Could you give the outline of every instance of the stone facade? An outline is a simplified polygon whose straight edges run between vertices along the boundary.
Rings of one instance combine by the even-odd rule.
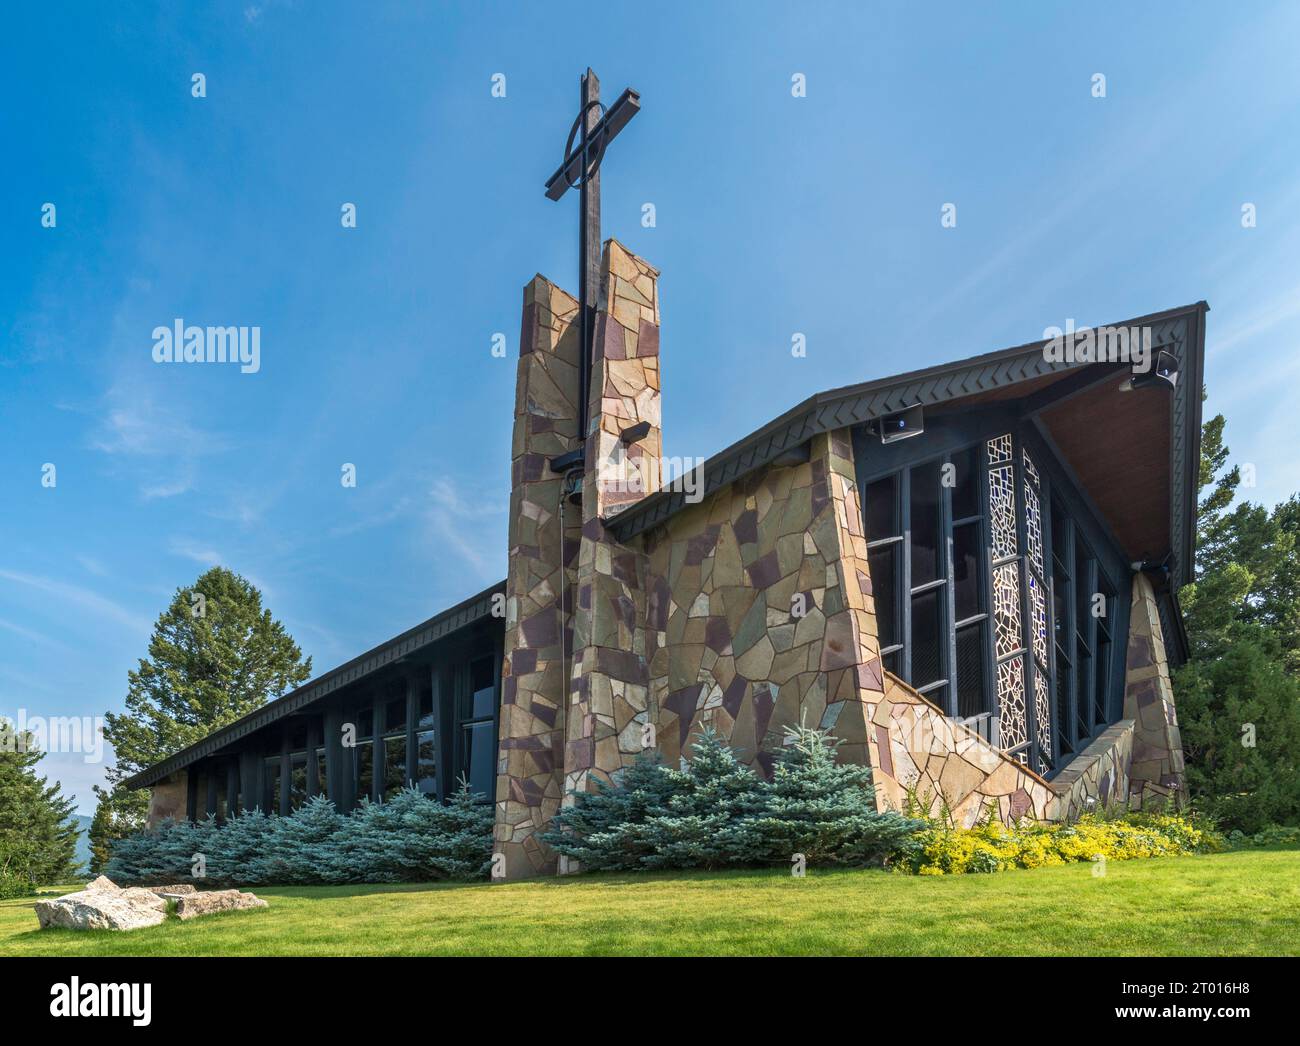
[[[495,849],[505,857],[507,875],[512,877],[554,870],[554,861],[533,836],[555,814],[561,802],[564,753],[566,659],[582,517],[580,507],[565,502],[564,479],[548,470],[548,460],[577,448],[578,344],[578,302],[539,275],[525,288],[513,435],[508,574],[496,806]]]
[[[163,781],[157,783],[151,789],[147,819],[147,823],[150,828],[157,826],[161,821],[169,817],[176,820],[183,820],[187,815],[188,774],[186,770],[179,770]]]
[[[1178,801],[1183,789],[1183,756],[1163,633],[1153,585],[1144,574],[1134,577],[1128,639],[1123,716],[1135,722],[1129,787],[1132,806],[1149,806]]]
[[[882,670],[850,429],[815,434],[798,454],[761,468],[675,513],[658,526],[621,545],[603,523],[660,486],[662,452],[658,272],[613,240],[603,252],[580,500],[560,522],[563,478],[548,469],[548,460],[576,446],[577,348],[575,302],[540,277],[527,287],[516,402],[507,626],[497,803],[497,841],[509,878],[552,871],[556,863],[535,836],[564,801],[613,775],[648,747],[673,764],[689,752],[693,735],[708,726],[765,772],[789,725],[820,725],[841,740],[840,758],[871,766],[881,808],[917,804],[967,826],[989,815],[1002,821],[1066,819],[1129,797],[1176,791],[1181,759],[1155,598],[1147,579],[1136,577],[1124,717],[1048,782]]]

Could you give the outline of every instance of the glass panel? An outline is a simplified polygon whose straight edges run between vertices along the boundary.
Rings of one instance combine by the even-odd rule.
[[[910,478],[910,518],[911,586],[915,588],[944,576],[940,538],[940,508],[941,504],[940,463],[935,462],[912,468]]]
[[[227,785],[227,772],[223,769],[218,772],[217,791],[215,812],[217,819],[224,820],[228,814]]]
[[[1003,749],[1017,748],[1028,740],[1026,714],[1023,655],[1018,655],[1001,663],[997,667],[998,711],[1000,744]]]
[[[420,694],[417,727],[422,729],[435,727],[434,714],[431,689],[422,689]]]
[[[979,557],[981,553],[979,523],[970,523],[953,529],[954,594],[956,620],[961,621],[980,612],[983,608],[980,587]]]
[[[1091,727],[1088,718],[1090,691],[1089,670],[1091,659],[1086,647],[1080,640],[1076,647],[1075,672],[1076,704],[1076,738],[1081,741],[1091,735]]]
[[[884,538],[899,536],[901,532],[898,520],[898,475],[890,475],[867,485],[865,492],[865,522],[867,540],[872,541]]]
[[[356,787],[355,798],[358,800],[371,797],[374,782],[373,771],[373,743],[364,743],[353,748],[353,752]]]
[[[897,597],[895,569],[901,542],[868,551],[868,565],[871,578],[878,633],[879,646],[885,648],[900,642],[897,625]]]
[[[328,795],[328,781],[325,748],[317,748],[315,751],[315,756],[317,767],[317,777],[319,792],[323,795]]]
[[[491,799],[495,792],[494,724],[489,722],[466,725],[463,732],[462,756],[465,764],[462,769],[464,776],[468,779],[471,791]]]
[[[1031,616],[1031,644],[1035,655],[1041,663],[1046,663],[1048,658],[1047,635],[1046,600],[1042,585],[1031,569],[1027,578]]]
[[[385,732],[405,729],[406,721],[406,700],[404,697],[388,701],[385,707]]]
[[[942,605],[940,596],[944,589],[938,588],[921,594],[912,598],[912,685],[919,688],[945,677],[942,667],[941,646],[946,640],[947,635],[942,622]]]
[[[1087,629],[1092,607],[1092,590],[1087,567],[1089,558],[1088,551],[1082,542],[1076,540],[1075,570],[1074,572],[1076,599],[1076,628],[1080,635],[1086,637],[1088,633]]]
[[[355,727],[355,737],[358,741],[371,738],[373,734],[373,710],[368,706],[361,709],[356,710],[351,721]]]
[[[470,667],[470,693],[462,700],[461,719],[476,719],[493,717],[495,709],[495,693],[494,660],[489,657],[475,660]]]
[[[420,792],[427,795],[435,793],[436,789],[436,752],[435,735],[433,731],[425,731],[417,734],[417,751],[416,786]]]
[[[1051,717],[1051,703],[1049,695],[1049,682],[1045,671],[1042,666],[1036,663],[1034,680],[1035,700],[1035,721],[1040,759],[1044,766],[1051,767],[1053,760],[1053,731]]]
[[[307,798],[306,785],[307,755],[305,751],[295,752],[291,755],[290,794],[290,810],[296,810]]]
[[[1025,486],[1025,514],[1027,546],[1030,562],[1041,578],[1044,573],[1042,522],[1037,470],[1026,451],[1024,458],[1026,479]]]
[[[988,470],[990,516],[992,543],[992,556],[995,561],[1017,554],[1018,549],[1013,468],[1010,464]]]
[[[1053,496],[1051,504],[1051,535],[1053,555],[1065,563],[1067,552],[1067,518],[1064,506],[1057,497]]]
[[[1056,569],[1053,576],[1052,602],[1053,606],[1053,629],[1055,640],[1059,643],[1065,642],[1065,630],[1067,626],[1066,603],[1068,588],[1068,582],[1065,576],[1060,570]]]
[[[1070,719],[1068,700],[1068,664],[1063,662],[1058,647],[1057,677],[1055,689],[1056,713],[1056,718],[1062,755],[1072,753],[1074,749],[1069,737],[1070,732],[1068,726]]]
[[[954,466],[954,485],[952,489],[951,516],[955,521],[980,514],[979,497],[977,478],[977,468],[976,447],[971,447],[951,454],[951,461]]]
[[[406,762],[407,747],[405,735],[385,738],[384,743],[384,770],[383,797],[393,797],[407,785]]]
[[[980,714],[988,710],[988,705],[985,684],[984,661],[987,650],[983,623],[979,622],[957,631],[956,641],[957,712],[959,716],[969,718]]]
[[[1107,694],[1109,677],[1111,641],[1099,637],[1094,666],[1094,721],[1099,729],[1108,724]]]
[[[281,767],[280,756],[264,758],[263,769],[263,795],[261,803],[262,811],[267,814],[274,814],[279,813],[279,802]]]
[[[987,441],[988,462],[991,466],[1011,461],[1012,455],[1012,442],[1010,434],[1005,434]]]
[[[995,631],[995,656],[1001,658],[1022,647],[1024,642],[1021,626],[1021,595],[1019,562],[1012,561],[995,568],[993,572],[993,586]]]
[[[886,655],[882,659],[885,670],[899,677],[901,669],[901,651],[896,651]]]

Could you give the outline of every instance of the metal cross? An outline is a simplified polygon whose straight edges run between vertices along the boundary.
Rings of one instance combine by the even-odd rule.
[[[637,91],[626,89],[608,110],[599,102],[599,80],[589,67],[581,78],[580,109],[568,137],[563,162],[546,183],[546,197],[558,201],[570,187],[579,189],[580,205],[579,241],[580,267],[579,296],[580,336],[578,429],[579,440],[587,436],[589,392],[601,250],[599,169],[606,147],[639,110],[640,100]]]

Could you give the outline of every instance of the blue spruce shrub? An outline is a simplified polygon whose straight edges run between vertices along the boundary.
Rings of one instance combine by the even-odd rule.
[[[877,812],[869,767],[835,762],[839,742],[822,730],[802,726],[788,728],[784,745],[776,754],[771,781],[764,783],[761,808],[738,823],[724,841],[744,863],[789,865],[794,854],[803,854],[808,865],[865,865],[882,863],[926,826],[924,822],[902,816],[895,811]]]
[[[710,730],[703,731],[693,746],[693,759],[682,769],[665,768],[655,756],[642,756],[620,773],[612,784],[598,784],[592,792],[579,794],[557,816],[542,841],[586,870],[626,870],[656,868],[717,868],[732,865],[789,864],[794,854],[802,852],[808,864],[864,865],[881,862],[906,844],[925,825],[893,812],[877,813],[868,768],[835,762],[836,740],[823,731],[799,726],[788,731],[786,745],[777,753],[772,780],[767,782],[737,760],[736,753]]]

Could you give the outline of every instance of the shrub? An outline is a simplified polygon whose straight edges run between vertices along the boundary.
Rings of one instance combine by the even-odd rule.
[[[1126,860],[1147,857],[1183,855],[1221,850],[1225,842],[1217,832],[1194,819],[1182,816],[1137,813],[1111,818],[1087,814],[1071,825],[1025,821],[1011,829],[995,820],[970,828],[959,828],[936,821],[901,848],[896,867],[915,874],[932,875],[997,872],[1014,868],[1031,868],[1104,860]]]
[[[153,830],[136,833],[114,841],[106,875],[124,884],[173,882],[190,878],[196,854],[204,856],[204,880],[209,885],[316,884],[425,881],[486,875],[491,859],[492,807],[464,784],[444,805],[409,788],[382,804],[363,803],[349,815],[340,815],[326,798],[317,795],[287,817],[267,816],[257,810],[241,813],[220,826],[213,818],[196,824],[167,820]]]
[[[1227,834],[1227,844],[1234,848],[1273,847],[1300,847],[1300,827],[1271,825],[1253,834],[1247,834],[1235,829]]]
[[[787,745],[777,753],[772,781],[765,781],[738,761],[736,753],[708,729],[693,745],[693,760],[680,770],[663,766],[656,756],[641,756],[611,784],[598,784],[593,792],[576,794],[572,805],[562,810],[542,840],[562,855],[578,861],[585,870],[623,870],[665,868],[714,868],[739,865],[788,864],[797,852],[810,864],[862,865],[881,862],[923,823],[892,812],[877,813],[868,768],[835,763],[836,741],[820,729],[799,728],[790,731]]]
[[[25,876],[0,869],[0,900],[32,896],[37,893],[36,884],[30,879]]]

